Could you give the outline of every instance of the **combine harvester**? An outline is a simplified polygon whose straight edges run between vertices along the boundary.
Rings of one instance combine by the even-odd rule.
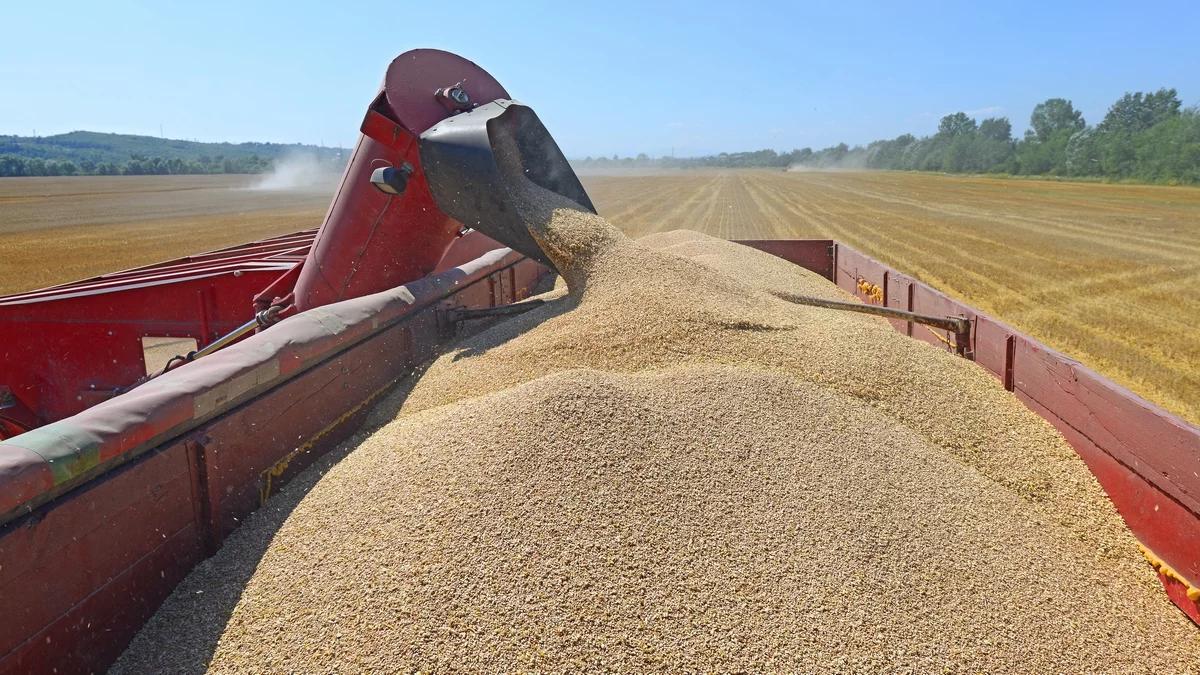
[[[554,269],[530,237],[512,200],[517,186],[528,180],[594,210],[580,182],[532,110],[516,101],[487,73],[462,57],[435,50],[414,50],[394,60],[361,125],[362,134],[322,227],[311,230],[0,299],[0,672],[90,672],[108,667],[181,579],[283,483],[355,431],[373,402],[438,352],[464,321],[518,313],[530,305],[520,302]],[[863,300],[853,308],[886,316],[897,330],[971,358],[1063,434],[1097,476],[1154,565],[1171,601],[1200,624],[1200,430],[1148,403],[1060,353],[838,242],[823,240],[742,241],[818,273]],[[196,347],[163,362],[153,358],[156,343],[188,340]]]

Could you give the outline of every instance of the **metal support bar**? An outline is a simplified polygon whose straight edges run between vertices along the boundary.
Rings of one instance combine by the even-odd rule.
[[[796,304],[875,315],[887,318],[913,322],[949,331],[955,335],[955,351],[964,357],[971,358],[969,347],[971,324],[969,318],[951,316],[947,317],[921,314],[909,311],[855,302],[834,301],[783,292],[774,292],[776,297]]]
[[[274,305],[256,313],[254,318],[225,335],[220,337],[201,349],[187,355],[187,362],[206,356],[223,348],[259,328],[267,328],[278,322],[283,306]]]
[[[267,309],[257,312],[254,318],[200,349],[183,355],[172,356],[160,372],[148,374],[126,387],[120,387],[114,390],[114,395],[127,392],[177,367],[211,354],[233,343],[239,339],[259,328],[266,328],[278,322],[278,317],[282,308],[276,304]]]
[[[223,348],[243,336],[253,331],[260,325],[257,317],[219,338],[203,348],[191,354],[189,360],[194,360],[210,354]]]

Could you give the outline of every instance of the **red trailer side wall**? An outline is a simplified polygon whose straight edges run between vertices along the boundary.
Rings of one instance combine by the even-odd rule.
[[[836,243],[831,253],[834,272],[830,278],[829,265],[814,260],[816,252],[828,242],[775,242],[745,241],[747,245],[775,254],[835,281],[837,285],[865,302],[878,302],[863,291],[862,281],[883,288],[883,305],[925,314],[965,316],[973,321],[971,348],[975,361],[1031,409],[1057,428],[1085,461],[1155,565],[1171,599],[1197,624],[1200,620],[1200,430],[1103,377],[1074,360],[940,292],[845,245]],[[900,321],[890,321],[895,329],[937,346],[945,346],[951,336],[944,331]]]
[[[444,339],[440,306],[485,307],[523,298],[546,270],[507,251],[483,253],[492,244],[471,234],[455,245],[432,276],[390,291],[305,312],[235,346],[69,418],[0,443],[0,651],[0,673],[97,671],[109,664],[189,569],[210,553],[270,491],[354,431],[373,402],[415,364],[427,359]],[[745,242],[815,270],[866,301],[877,301],[863,283],[881,289],[885,305],[929,313],[961,314],[973,318],[972,348],[977,361],[1026,404],[1056,426],[1090,466],[1138,538],[1152,551],[1171,599],[1199,622],[1194,583],[1200,576],[1200,431],[1039,343],[850,248],[830,241]],[[939,333],[897,321],[896,328],[942,346]]]
[[[54,672],[81,673],[105,669],[190,569],[218,548],[222,540],[278,486],[355,431],[373,403],[415,365],[430,358],[448,334],[441,317],[445,306],[487,307],[527,297],[546,269],[513,253],[478,234],[461,239],[455,261],[472,252],[475,259],[442,267],[439,273],[393,290],[304,312],[219,353],[170,372],[132,391],[70,417],[0,443],[0,615],[0,673]]]

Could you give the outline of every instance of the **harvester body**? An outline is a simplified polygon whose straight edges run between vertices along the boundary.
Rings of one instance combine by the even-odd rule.
[[[361,134],[322,225],[315,234],[302,233],[0,299],[0,440],[69,416],[135,387],[157,373],[146,356],[146,340],[187,337],[196,343],[165,368],[176,366],[301,311],[390,289],[431,274],[466,227],[443,207],[471,215],[471,226],[500,233],[500,239],[535,257],[539,251],[516,222],[482,217],[496,208],[506,191],[489,166],[533,166],[543,188],[562,184],[567,195],[593,208],[567,161],[530,109],[508,101],[508,93],[490,74],[464,58],[441,50],[417,49],[394,59],[360,126]],[[530,161],[508,155],[500,161],[482,157],[478,165],[462,164],[461,141],[488,155],[493,144],[488,133],[521,132],[511,144],[538,154]],[[458,125],[467,131],[448,143],[437,137],[422,148],[422,133],[459,120],[481,119],[474,110],[494,110],[500,104],[513,107],[502,116],[486,115],[493,124]],[[423,163],[425,156],[439,157],[442,203],[436,202]],[[503,179],[526,180],[510,170],[501,175]],[[476,202],[468,207],[459,194],[469,194]],[[519,127],[497,121],[520,120]]]
[[[431,273],[463,226],[443,212],[433,200],[421,160],[418,137],[436,123],[462,112],[455,107],[508,98],[506,90],[485,71],[466,59],[439,50],[414,50],[401,55],[390,64],[381,89],[370,105],[361,126],[362,134],[350,159],[331,206],[309,254],[299,271],[291,296],[257,299],[260,308],[274,304],[293,305],[296,312],[389,289]],[[375,170],[393,168],[408,174],[401,192],[380,190],[371,180]],[[437,96],[437,92],[454,86],[466,103],[459,103]]]

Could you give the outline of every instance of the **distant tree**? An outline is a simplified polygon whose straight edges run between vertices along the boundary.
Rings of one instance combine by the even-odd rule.
[[[17,177],[27,175],[27,168],[25,159],[8,155],[0,156],[0,176],[7,177]]]
[[[939,122],[938,133],[939,136],[950,137],[974,133],[976,130],[976,121],[962,112],[958,112],[953,114],[944,116]]]
[[[814,152],[811,147],[805,147],[799,150],[794,150],[791,154],[791,163],[802,165],[809,165],[812,161]]]
[[[1101,131],[1112,132],[1139,133],[1146,130],[1163,121],[1179,115],[1182,105],[1175,89],[1163,89],[1147,94],[1142,92],[1126,93],[1112,105],[1099,127]]]
[[[1075,110],[1071,101],[1061,98],[1051,98],[1035,106],[1030,119],[1030,126],[1037,140],[1042,142],[1046,142],[1056,135],[1065,132],[1069,134],[1085,129],[1086,123],[1081,113]]]
[[[1077,176],[1099,175],[1102,171],[1099,139],[1100,135],[1095,128],[1089,127],[1072,135],[1069,139],[1065,149],[1065,167],[1068,175]]]
[[[981,137],[992,140],[1008,142],[1012,140],[1011,132],[1012,128],[1011,124],[1007,118],[1001,117],[999,118],[988,118],[983,120],[979,126],[979,133]]]

